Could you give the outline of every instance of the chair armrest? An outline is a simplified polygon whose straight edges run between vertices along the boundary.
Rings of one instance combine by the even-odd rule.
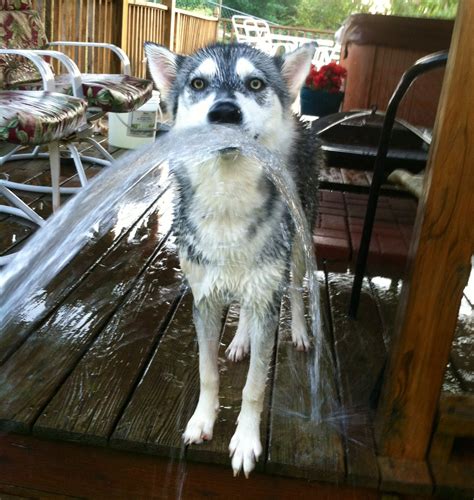
[[[115,53],[118,57],[121,62],[123,69],[123,74],[130,76],[131,74],[131,66],[130,61],[126,53],[122,49],[117,46],[113,44],[94,42],[87,42],[65,41],[57,41],[53,42],[49,42],[49,46],[63,46],[84,47],[88,47],[103,48],[108,49]]]
[[[41,76],[43,83],[44,90],[54,92],[55,90],[55,84],[54,75],[50,67],[40,56],[29,50],[19,49],[4,49],[0,48],[0,55],[15,55],[24,57],[28,59],[35,65],[39,72]]]
[[[71,78],[72,90],[73,96],[80,98],[84,98],[82,86],[82,80],[81,73],[78,67],[74,61],[66,55],[58,51],[50,50],[45,50],[41,49],[39,50],[35,49],[30,52],[38,54],[44,57],[50,57],[59,60],[64,67]]]

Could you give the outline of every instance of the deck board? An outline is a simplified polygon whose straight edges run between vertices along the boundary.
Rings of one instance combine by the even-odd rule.
[[[149,363],[110,440],[112,446],[135,451],[150,452],[155,454],[176,457],[185,454],[181,436],[186,423],[190,417],[197,401],[199,383],[197,346],[192,318],[192,296],[188,293],[180,302]]]
[[[382,324],[366,279],[362,288],[358,319],[350,319],[347,314],[353,277],[348,275],[328,273],[328,282],[335,350],[338,363],[339,387],[342,408],[341,413],[344,429],[348,479],[355,484],[366,484],[374,487],[378,485],[379,475],[373,433],[370,400],[383,366],[385,355],[385,347],[382,335]]]
[[[317,381],[313,372],[315,351],[313,347],[308,353],[296,352],[291,340],[291,326],[289,305],[287,299],[283,304],[280,316],[279,337],[271,405],[270,442],[266,470],[273,473],[309,479],[323,479],[337,482],[342,480],[345,474],[343,446],[338,422],[327,420],[318,421],[317,412],[318,402],[314,400]],[[326,378],[324,382],[332,386],[334,374],[323,370],[322,376]],[[334,402],[329,405],[324,405],[323,411],[333,406]],[[325,296],[324,288],[320,295]],[[332,363],[325,363],[326,368]]]
[[[135,232],[135,241],[140,242],[139,238],[145,236],[149,222],[147,218],[163,204],[169,203],[169,200],[161,200],[161,194],[145,193],[139,187],[130,191],[128,196],[121,200],[121,206],[125,209],[135,196],[139,196],[140,202],[144,205],[143,212],[138,213],[133,217],[125,218],[110,231],[97,240],[93,240],[85,245],[79,255],[49,283],[45,291],[39,291],[37,295],[29,298],[28,308],[34,309],[41,305],[41,312],[33,322],[28,314],[18,315],[4,328],[0,326],[0,366],[47,315],[51,311],[61,303],[83,280],[88,279],[91,273],[97,270],[104,272],[100,267],[109,254],[114,254],[110,259],[112,268],[114,267],[113,260],[117,258],[127,249],[127,245],[133,248],[133,240],[129,243],[123,240],[126,236]],[[157,206],[150,208],[158,196]],[[116,264],[121,260],[117,260]]]
[[[38,435],[103,445],[107,444],[108,438],[147,361],[151,350],[158,340],[162,329],[179,293],[180,274],[177,270],[178,263],[175,255],[165,244],[156,254],[123,304],[95,341],[53,398],[34,425],[33,432]]]
[[[143,229],[137,228],[130,237],[122,241],[82,283],[80,287],[69,294],[50,318],[30,335],[2,366],[0,372],[0,428],[25,432],[29,430],[45,406],[85,352],[132,287],[159,243],[167,235],[156,230],[156,221],[152,226],[153,231],[148,228],[150,221],[144,217],[140,223]],[[2,335],[2,342],[8,335],[8,330],[6,336]]]

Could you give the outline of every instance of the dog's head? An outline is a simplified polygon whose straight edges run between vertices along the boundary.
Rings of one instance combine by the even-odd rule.
[[[290,112],[290,106],[296,97],[309,71],[315,47],[310,43],[283,57],[271,57],[258,50],[243,44],[233,44],[229,45],[217,44],[202,49],[190,56],[180,56],[159,45],[147,41],[145,48],[149,70],[157,88],[173,114],[175,128],[182,128],[199,126],[208,123],[220,123],[240,126],[246,132],[269,146],[280,141],[279,137]]]

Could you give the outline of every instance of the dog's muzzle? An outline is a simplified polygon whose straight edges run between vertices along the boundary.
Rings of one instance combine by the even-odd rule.
[[[237,104],[233,101],[227,100],[222,100],[215,102],[208,112],[208,118],[209,122],[213,123],[217,123],[238,124],[242,123],[242,113],[240,109]]]

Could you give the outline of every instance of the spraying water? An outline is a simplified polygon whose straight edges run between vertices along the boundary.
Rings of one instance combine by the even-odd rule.
[[[278,190],[287,204],[294,221],[296,232],[304,248],[310,296],[309,304],[315,351],[314,364],[311,368],[313,392],[312,419],[320,421],[325,414],[333,413],[336,398],[332,384],[320,375],[327,372],[327,364],[331,358],[327,337],[324,332],[321,311],[317,270],[311,235],[292,177],[281,159],[250,138],[242,134],[235,128],[218,126],[192,131],[172,131],[147,148],[126,154],[111,167],[101,174],[46,223],[31,239],[0,275],[0,316],[2,323],[0,334],[20,320],[26,322],[21,312],[28,310],[27,321],[34,324],[44,313],[41,307],[27,309],[37,295],[43,293],[48,284],[86,245],[104,235],[113,225],[122,201],[131,190],[140,187],[142,195],[161,192],[173,179],[172,173],[173,165],[181,162],[198,163],[208,161],[219,155],[235,152],[259,163]]]

